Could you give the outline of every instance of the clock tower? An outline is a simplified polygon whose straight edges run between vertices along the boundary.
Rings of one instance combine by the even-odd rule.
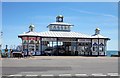
[[[74,26],[68,23],[65,23],[63,20],[63,16],[62,15],[58,15],[56,18],[56,22],[51,23],[46,27],[48,27],[50,31],[59,31],[70,32],[71,31],[71,27]]]
[[[63,22],[63,16],[62,15],[58,15],[56,18],[56,22]]]

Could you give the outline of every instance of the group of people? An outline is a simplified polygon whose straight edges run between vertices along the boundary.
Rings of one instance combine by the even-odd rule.
[[[33,51],[29,51],[27,56],[26,54],[25,56],[24,52],[22,52],[22,56],[23,58],[26,57],[33,57]]]

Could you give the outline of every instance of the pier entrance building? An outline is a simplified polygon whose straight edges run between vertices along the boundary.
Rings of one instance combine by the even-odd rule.
[[[29,27],[29,31],[22,34],[19,34],[18,37],[21,38],[22,42],[22,51],[23,51],[25,55],[29,55],[29,52],[32,52],[34,56],[35,55],[57,55],[55,56],[63,55],[68,56],[66,55],[71,55],[90,56],[104,56],[106,55],[107,45],[107,41],[110,40],[108,37],[105,37],[100,34],[100,29],[98,28],[95,29],[95,34],[93,35],[89,35],[81,33],[71,31],[71,27],[74,27],[74,25],[67,23],[65,23],[62,15],[58,15],[56,18],[56,22],[52,23],[51,23],[46,27],[50,30],[49,31],[43,32],[35,32],[35,27],[34,25],[30,25]]]

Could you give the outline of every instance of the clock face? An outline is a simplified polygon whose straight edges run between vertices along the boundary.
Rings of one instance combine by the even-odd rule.
[[[59,21],[62,21],[62,18],[59,18]]]

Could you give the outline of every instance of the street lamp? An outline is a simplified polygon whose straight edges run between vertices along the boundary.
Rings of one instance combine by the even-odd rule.
[[[0,56],[1,58],[2,50],[2,38],[3,32],[0,32]]]

